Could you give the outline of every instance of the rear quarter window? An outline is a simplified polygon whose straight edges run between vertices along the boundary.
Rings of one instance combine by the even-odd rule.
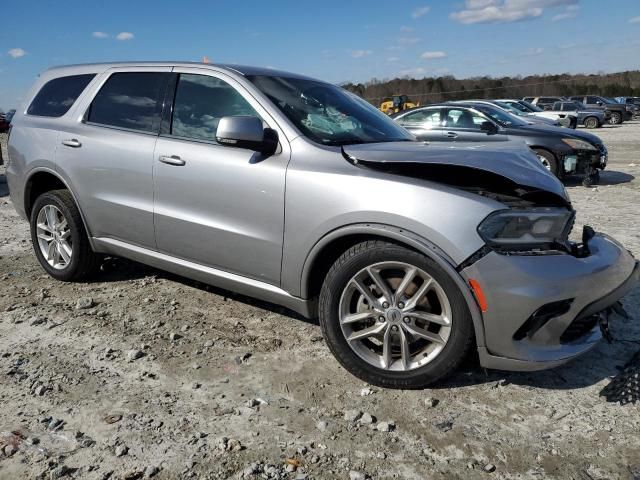
[[[27,110],[27,114],[31,115],[49,117],[60,117],[67,113],[80,95],[95,76],[95,74],[83,74],[56,78],[48,82],[42,87],[33,100]]]
[[[111,75],[94,98],[87,115],[87,122],[113,127],[152,133],[157,133],[159,129],[163,101],[168,79],[171,74],[158,72],[124,72]]]

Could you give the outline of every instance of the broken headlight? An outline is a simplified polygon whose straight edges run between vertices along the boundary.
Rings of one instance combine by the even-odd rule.
[[[597,151],[598,149],[597,147],[586,141],[580,139],[572,138],[562,138],[563,142],[568,145],[572,148],[576,150],[586,150]]]
[[[573,212],[562,208],[553,208],[540,207],[523,210],[514,209],[498,211],[488,216],[478,227],[478,233],[489,245],[507,247],[520,247],[527,246],[534,247],[566,242],[572,224]]]

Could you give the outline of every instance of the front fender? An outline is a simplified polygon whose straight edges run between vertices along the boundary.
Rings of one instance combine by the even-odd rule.
[[[355,235],[364,235],[374,237],[384,238],[401,243],[420,252],[434,261],[447,272],[457,285],[464,297],[472,317],[478,347],[485,346],[484,326],[479,306],[470,288],[456,269],[456,264],[443,250],[433,243],[410,231],[385,224],[367,223],[359,223],[345,226],[334,230],[328,233],[315,244],[305,259],[300,280],[300,296],[306,300],[309,296],[309,286],[311,282],[311,273],[316,260],[325,247],[337,240]]]

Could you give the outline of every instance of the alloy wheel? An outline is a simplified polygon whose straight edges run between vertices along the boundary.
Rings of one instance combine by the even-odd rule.
[[[73,254],[73,244],[71,236],[71,231],[67,221],[60,209],[53,205],[49,204],[41,208],[38,213],[36,222],[38,245],[43,256],[49,265],[56,269],[61,270],[67,267],[71,261]]]
[[[450,302],[444,290],[436,280],[422,269],[406,263],[387,261],[371,265],[361,270],[349,280],[340,298],[339,309],[340,327],[348,345],[358,356],[373,366],[392,371],[408,371],[421,367],[434,360],[443,351],[451,333],[452,318]]]
[[[544,155],[538,154],[537,155],[538,159],[540,160],[543,165],[547,170],[551,171],[551,165],[549,161]]]

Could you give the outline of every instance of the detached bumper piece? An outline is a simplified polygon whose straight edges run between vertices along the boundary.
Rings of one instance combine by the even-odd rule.
[[[616,314],[625,315],[618,301],[640,282],[640,265],[626,249],[608,236],[595,233],[587,226],[583,232],[583,243],[572,247],[567,251],[544,255],[520,253],[502,254],[493,250],[460,272],[466,277],[476,279],[482,286],[486,297],[487,311],[482,313],[485,332],[485,343],[478,346],[481,362],[485,367],[508,370],[538,370],[563,364],[592,349],[604,338],[610,337],[610,321],[614,321]]]
[[[600,396],[605,397],[608,402],[618,403],[624,405],[631,403],[635,404],[640,402],[640,350],[632,358],[624,367],[622,372],[618,375],[600,392]]]

